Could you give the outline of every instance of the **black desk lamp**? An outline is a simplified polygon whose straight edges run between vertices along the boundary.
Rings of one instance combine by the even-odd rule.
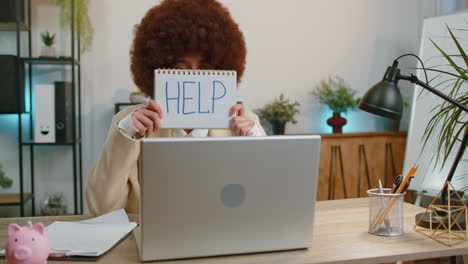
[[[402,116],[403,104],[402,96],[397,86],[398,80],[407,80],[420,86],[466,112],[468,112],[467,107],[449,97],[428,85],[426,70],[420,58],[413,54],[406,54],[397,58],[393,63],[393,65],[388,67],[383,78],[383,80],[371,87],[363,97],[359,105],[359,108],[370,113],[389,118],[400,120]],[[407,76],[400,74],[400,69],[398,69],[398,60],[405,56],[414,56],[419,60],[424,70],[426,77],[426,83],[422,82],[414,75]],[[457,167],[466,149],[468,141],[468,133],[465,132],[462,142],[445,182],[446,183],[451,181]],[[442,192],[442,203],[446,204],[445,198],[448,185],[444,184],[444,188]]]

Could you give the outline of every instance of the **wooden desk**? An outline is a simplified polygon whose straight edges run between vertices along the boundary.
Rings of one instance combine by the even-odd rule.
[[[445,246],[423,236],[413,230],[414,218],[415,214],[424,210],[411,204],[405,204],[405,235],[397,237],[381,237],[367,234],[368,220],[368,198],[363,198],[356,199],[325,201],[317,202],[314,242],[309,250],[302,250],[283,252],[255,254],[235,256],[206,258],[191,260],[164,262],[156,262],[165,264],[206,263],[237,263],[242,264],[253,263],[257,264],[264,263],[275,263],[280,264],[299,263],[383,263],[401,260],[409,260],[424,259],[468,254],[468,242],[459,245],[451,248]],[[101,258],[97,263],[139,263],[138,255],[133,234],[124,240],[106,255]],[[6,227],[8,223],[15,222],[24,224],[30,219],[24,218],[0,219],[0,244],[4,245],[6,238]],[[57,220],[82,220],[89,217],[83,216],[68,216],[64,217],[40,217],[32,218],[33,222],[42,221],[47,224]],[[49,263],[71,263],[62,261],[49,261]],[[88,262],[71,262],[75,263],[90,263]],[[7,263],[4,259],[0,263]]]

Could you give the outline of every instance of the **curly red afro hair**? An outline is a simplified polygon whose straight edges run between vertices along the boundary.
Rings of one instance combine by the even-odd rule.
[[[244,37],[237,24],[232,18],[228,10],[216,0],[163,0],[160,4],[150,9],[143,18],[140,24],[136,26],[135,35],[130,53],[131,57],[131,69],[135,83],[143,93],[153,98],[153,91],[154,69],[159,68],[172,68],[181,57],[191,54],[201,54],[204,59],[204,68],[208,69],[231,70],[237,71],[237,81],[240,82],[245,68],[246,49]]]

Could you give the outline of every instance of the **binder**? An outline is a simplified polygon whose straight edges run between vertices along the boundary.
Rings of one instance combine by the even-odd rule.
[[[69,143],[73,142],[73,103],[72,85],[71,82],[55,82],[55,119],[56,141],[58,143]]]
[[[46,143],[54,143],[56,139],[55,136],[55,90],[54,85],[35,85],[35,96],[34,125],[34,138],[35,142]]]

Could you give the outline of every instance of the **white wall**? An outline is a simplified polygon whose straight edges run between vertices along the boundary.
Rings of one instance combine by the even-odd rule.
[[[287,133],[330,133],[331,129],[325,123],[331,112],[308,94],[320,80],[332,74],[340,75],[362,94],[373,84],[381,79],[386,68],[398,55],[409,52],[418,53],[420,33],[423,17],[435,15],[437,5],[431,0],[298,0],[290,1],[268,0],[222,0],[240,26],[246,37],[248,52],[246,71],[241,86],[241,94],[250,108],[257,108],[269,103],[281,93],[301,103],[301,114],[298,118],[299,124],[287,126]],[[113,103],[126,101],[129,92],[135,90],[129,69],[129,51],[132,39],[133,25],[139,23],[146,10],[159,1],[151,0],[126,1],[101,0],[92,2],[91,17],[96,31],[93,51],[84,56],[83,71],[84,171],[88,170],[99,154],[107,133],[113,112]],[[350,124],[343,128],[345,132],[383,131],[386,122],[367,113],[355,111],[348,114]],[[402,66],[414,67],[417,62],[405,59]],[[403,120],[403,130],[407,127],[408,120]],[[411,91],[404,92],[407,96],[411,97]]]
[[[422,17],[433,14],[434,10],[424,10],[420,1],[359,0],[355,1],[334,0],[330,1],[295,0],[286,5],[284,1],[272,0],[241,1],[237,0],[222,1],[230,10],[244,32],[248,46],[247,70],[241,86],[242,90],[241,95],[253,109],[261,107],[283,92],[289,97],[299,100],[302,105],[302,114],[297,125],[288,127],[288,133],[310,132],[315,133],[330,133],[330,128],[323,124],[329,115],[328,107],[320,106],[308,93],[320,80],[332,74],[340,75],[355,88],[363,92],[382,77],[383,72],[397,55],[407,52],[417,53]],[[111,113],[110,103],[127,99],[128,91],[135,89],[129,70],[129,59],[128,52],[131,42],[133,25],[138,23],[145,11],[154,4],[154,1],[138,1],[138,4],[121,1],[95,1],[92,10],[93,23],[96,27],[96,43],[93,51],[84,57],[84,86],[88,89],[85,95],[90,107],[98,108],[93,110],[93,115]],[[345,132],[372,131],[384,130],[382,119],[378,119],[364,113],[352,112],[350,116],[350,125],[345,128]],[[106,134],[102,133],[98,142],[102,142]],[[409,66],[414,66],[416,62],[410,61]],[[95,122],[101,123],[102,119],[98,118]]]
[[[436,4],[437,8],[437,12],[436,14],[437,16],[449,13],[452,13],[458,10],[464,9],[468,8],[468,0],[437,0]]]
[[[325,122],[331,113],[326,107],[320,105],[308,94],[320,80],[334,74],[341,76],[362,94],[373,84],[381,79],[386,67],[400,54],[409,52],[418,53],[420,33],[423,17],[436,14],[438,7],[436,0],[293,0],[289,1],[269,0],[220,0],[227,6],[245,34],[248,47],[247,68],[241,86],[241,94],[250,108],[257,108],[269,103],[282,92],[289,98],[300,101],[302,106],[298,124],[287,126],[287,133],[331,133]],[[82,71],[83,148],[84,176],[86,183],[86,173],[98,156],[106,137],[113,113],[113,103],[127,100],[129,92],[136,90],[129,69],[129,51],[132,39],[133,25],[138,23],[146,11],[159,1],[145,0],[132,1],[100,0],[91,2],[90,14],[95,30],[93,50],[83,56]],[[348,114],[350,124],[344,127],[345,132],[381,131],[385,129],[383,120],[358,111]],[[47,189],[46,185],[57,180],[57,175],[69,169],[69,165],[59,166],[44,157],[49,149],[43,151],[38,166],[47,167],[54,166],[41,179],[43,190]],[[54,10],[47,7],[47,0],[32,0],[41,4],[34,15],[45,18],[44,24],[57,23],[53,17]],[[4,38],[12,38],[0,33],[0,47],[11,50],[13,46]],[[416,66],[415,62],[408,59],[405,66]],[[69,182],[61,182],[56,186],[71,186]],[[67,39],[66,33],[60,33],[60,39]],[[66,51],[65,45],[60,47],[61,55]],[[53,150],[59,152],[68,153],[68,150]],[[404,93],[410,96],[410,91]],[[408,124],[403,124],[404,130]]]

